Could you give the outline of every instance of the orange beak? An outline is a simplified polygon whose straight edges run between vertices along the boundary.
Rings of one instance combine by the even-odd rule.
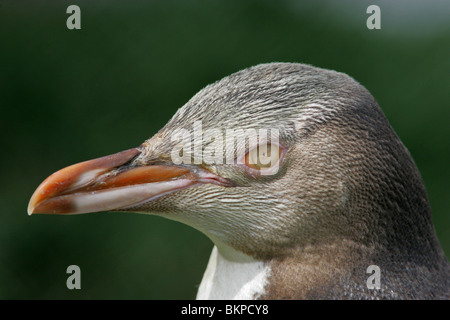
[[[209,183],[225,186],[231,186],[230,181],[198,167],[178,166],[172,164],[139,166],[130,166],[131,161],[141,153],[140,149],[134,148],[111,155],[83,162],[70,166],[56,172],[47,178],[36,190],[30,200],[28,207],[28,214],[40,213],[53,214],[72,214],[126,209],[143,203],[165,194],[198,184]]]

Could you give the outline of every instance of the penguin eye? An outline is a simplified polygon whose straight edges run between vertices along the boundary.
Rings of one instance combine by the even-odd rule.
[[[276,165],[277,166],[282,153],[282,149],[278,145],[274,144],[264,144],[256,147],[250,150],[245,156],[245,165],[253,169],[259,170],[263,170],[271,168]]]

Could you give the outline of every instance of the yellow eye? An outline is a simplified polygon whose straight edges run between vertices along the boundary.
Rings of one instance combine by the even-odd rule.
[[[257,170],[266,169],[270,168],[277,164],[282,152],[281,148],[277,145],[273,144],[261,145],[249,151],[245,156],[245,164],[249,167]]]

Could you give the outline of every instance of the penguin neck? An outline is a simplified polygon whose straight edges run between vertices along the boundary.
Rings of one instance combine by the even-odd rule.
[[[217,243],[212,252],[197,295],[197,300],[210,299],[282,299],[300,299],[329,298],[336,297],[338,293],[329,289],[349,285],[352,291],[364,291],[367,279],[366,268],[371,265],[370,258],[373,252],[373,248],[368,248],[346,240],[341,240],[333,244],[310,245],[293,248],[290,254],[280,257],[274,257],[268,260],[257,260],[228,246],[221,245]],[[359,268],[361,279],[352,279],[352,267],[355,260],[360,262]]]
[[[239,252],[228,246],[224,245],[220,245],[213,248],[209,261],[197,294],[197,300],[212,299],[216,300],[231,299],[236,299],[243,300],[254,299],[264,295],[271,268],[269,264],[262,261],[258,261],[243,253]]]

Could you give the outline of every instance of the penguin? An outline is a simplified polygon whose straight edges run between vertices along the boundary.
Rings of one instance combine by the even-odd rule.
[[[299,63],[265,63],[241,70],[205,87],[180,108],[165,126],[140,146],[108,156],[72,165],[49,176],[34,192],[28,206],[28,214],[74,214],[105,211],[134,212],[162,216],[188,225],[207,235],[215,245],[196,296],[200,299],[450,299],[450,266],[436,236],[426,189],[414,161],[368,90],[346,74]]]

